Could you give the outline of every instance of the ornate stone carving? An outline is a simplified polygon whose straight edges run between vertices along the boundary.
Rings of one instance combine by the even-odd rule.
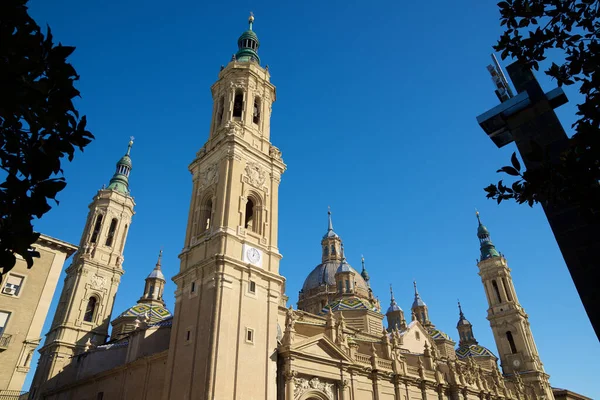
[[[333,384],[319,381],[319,378],[315,377],[309,380],[302,378],[294,378],[294,398],[296,399],[300,397],[303,393],[309,390],[316,390],[320,391],[325,394],[328,398],[332,400],[334,399],[333,388]]]
[[[210,165],[202,172],[201,177],[201,186],[205,187],[213,184],[217,182],[219,177],[218,174],[218,164],[216,163],[212,163],[214,164]]]
[[[265,171],[261,168],[259,164],[252,162],[248,162],[245,169],[245,180],[250,184],[256,187],[260,188],[264,183],[266,179],[266,175]]]
[[[278,148],[274,146],[270,146],[269,153],[270,157],[280,160],[281,158],[281,152]]]
[[[98,275],[95,275],[91,277],[90,283],[92,288],[95,289],[100,290],[104,288],[106,284],[106,277]]]
[[[240,124],[232,121],[228,121],[223,127],[224,131],[227,136],[234,136],[243,137],[244,135],[244,131]]]

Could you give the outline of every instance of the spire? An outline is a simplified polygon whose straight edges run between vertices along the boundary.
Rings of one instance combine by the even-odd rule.
[[[416,281],[413,281],[415,297],[412,306],[413,309],[417,307],[423,306],[427,306],[426,305],[421,298],[418,292],[417,285]]]
[[[457,324],[457,328],[460,338],[459,347],[471,345],[477,345],[478,343],[474,336],[472,329],[472,325],[465,317],[461,306],[460,301],[458,301],[459,315],[459,320]]]
[[[339,236],[333,231],[332,215],[330,207],[328,205],[328,228],[327,232],[324,236],[324,238],[336,238]]]
[[[400,307],[398,305],[394,297],[393,290],[392,291],[392,286],[390,283],[390,306],[387,311],[386,314],[390,314],[390,313],[398,311],[402,311]]]
[[[367,284],[369,286],[370,286],[369,283],[370,278],[368,273],[365,267],[365,261],[364,256],[361,255],[361,262],[362,266],[361,275]]]
[[[238,51],[233,58],[235,61],[242,62],[255,62],[260,64],[260,59],[257,53],[260,43],[257,36],[253,30],[254,15],[251,12],[248,20],[249,26],[248,30],[242,33],[242,34],[238,39]]]
[[[491,240],[490,234],[486,226],[483,225],[481,221],[480,216],[478,211],[476,211],[476,215],[478,222],[477,236],[478,236],[480,242],[481,260],[483,260],[494,257],[499,257],[500,255]]]
[[[163,250],[161,249],[154,269],[153,270],[148,276],[146,279],[154,279],[152,278],[165,280],[164,275],[161,270],[162,260]]]
[[[134,138],[132,135],[128,144],[128,148],[126,154],[117,162],[116,166],[116,170],[107,188],[108,190],[112,190],[128,195],[129,193],[129,184],[128,180],[130,172],[132,168],[132,162],[130,156],[131,149],[133,144]]]

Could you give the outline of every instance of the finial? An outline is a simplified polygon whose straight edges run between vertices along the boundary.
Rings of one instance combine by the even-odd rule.
[[[342,261],[345,261],[346,260],[345,256],[344,247],[343,243],[341,243],[341,251]]]
[[[333,231],[332,220],[331,213],[331,209],[329,205],[328,208],[328,231]]]
[[[478,210],[476,208],[476,215],[479,225],[482,225],[480,218],[480,214]]]
[[[392,284],[390,284],[390,291],[391,299],[391,303],[394,303],[395,301],[392,288]]]
[[[458,303],[459,313],[461,318],[464,318],[464,316],[461,305],[460,300],[457,299]]]
[[[361,255],[361,259],[362,269],[364,272],[365,268],[365,260],[363,255]]]
[[[252,30],[252,28],[254,20],[254,16],[253,12],[250,12],[250,15],[248,19],[249,25],[249,30]]]
[[[414,281],[413,282],[415,294],[415,296],[418,296],[418,293],[416,280]]]
[[[163,251],[162,248],[159,252],[159,254],[155,269],[161,270],[162,257]]]
[[[128,149],[126,155],[129,155],[133,144],[134,142],[134,138],[135,140],[134,136],[130,136],[130,140],[128,144]]]

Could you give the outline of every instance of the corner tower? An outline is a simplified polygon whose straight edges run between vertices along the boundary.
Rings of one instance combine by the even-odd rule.
[[[509,268],[506,260],[496,249],[491,239],[488,229],[483,225],[477,212],[478,225],[477,234],[480,244],[480,259],[478,263],[479,273],[482,279],[489,306],[488,317],[494,336],[504,375],[516,381],[522,380],[535,394],[535,398],[555,399],[549,383],[549,375],[545,373],[532,334],[527,314],[518,301]]]
[[[124,247],[135,205],[129,189],[129,177],[132,166],[130,155],[133,139],[131,137],[126,154],[117,162],[116,170],[107,188],[100,189],[89,206],[87,221],[80,240],[79,249],[74,257],[73,262],[66,270],[66,277],[54,318],[44,345],[40,350],[41,355],[32,385],[32,393],[30,398],[35,399],[44,391],[69,381],[68,374],[60,375],[73,356],[83,351],[88,341],[93,345],[103,344],[108,337],[108,329],[116,293],[124,271],[122,267]]]
[[[279,150],[270,144],[270,124],[271,106],[275,99],[275,87],[271,84],[268,68],[261,67],[258,55],[259,41],[252,28],[254,19],[251,15],[248,29],[238,40],[238,51],[229,64],[220,71],[218,80],[211,89],[214,104],[208,140],[189,167],[192,176],[193,188],[184,247],[180,256],[180,271],[173,279],[177,286],[174,319],[169,350],[164,399],[276,399],[276,384],[277,313],[285,279],[279,274],[280,254],[277,245],[278,219],[278,190],[281,176],[285,169]]]

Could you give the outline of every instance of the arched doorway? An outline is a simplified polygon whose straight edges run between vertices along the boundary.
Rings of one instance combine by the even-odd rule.
[[[333,400],[328,396],[324,393],[318,390],[313,389],[306,392],[298,399],[301,400]]]

